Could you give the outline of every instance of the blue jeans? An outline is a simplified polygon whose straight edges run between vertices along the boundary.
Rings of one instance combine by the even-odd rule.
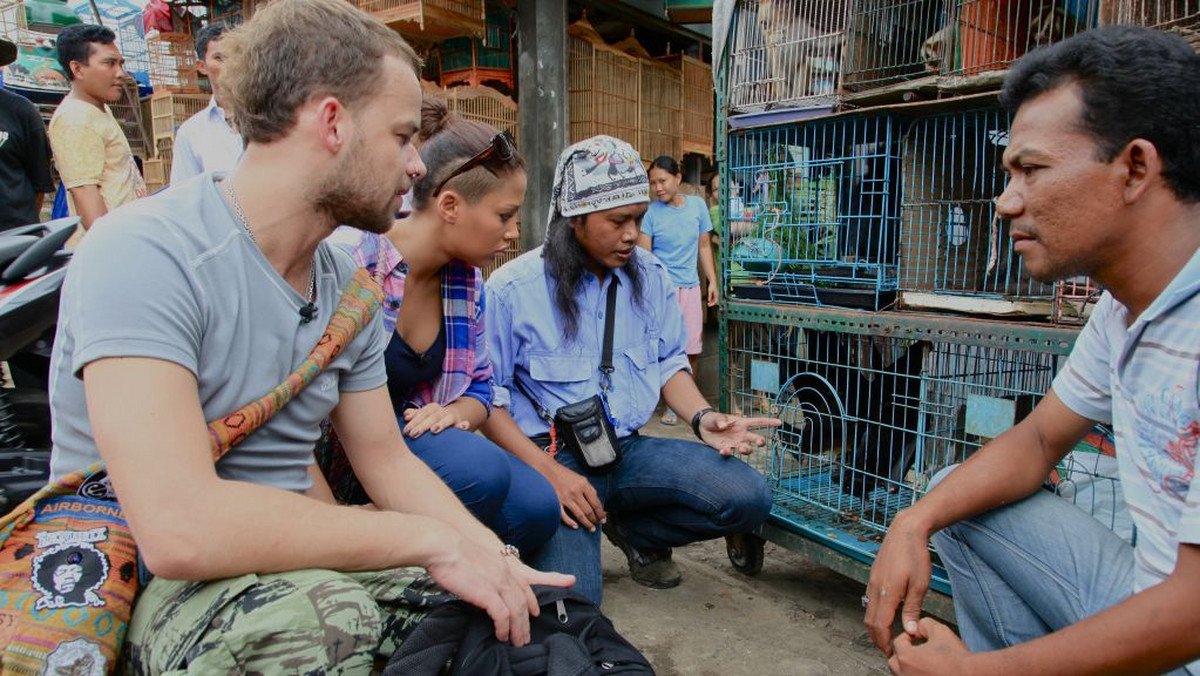
[[[480,435],[450,427],[437,434],[426,432],[416,439],[405,436],[405,441],[414,454],[427,464],[453,491],[473,515],[490,528],[505,542],[514,545],[524,554],[533,553],[552,537],[560,520],[560,509],[556,493],[547,479],[519,459]]]
[[[931,539],[949,574],[960,635],[969,648],[976,652],[1000,649],[1034,639],[1073,624],[1117,604],[1132,594],[1134,574],[1133,548],[1104,525],[1064,499],[1042,489],[1023,500],[944,528]],[[932,482],[938,483],[952,468],[945,469]]]
[[[724,535],[752,530],[764,521],[772,504],[771,492],[762,476],[747,464],[735,458],[724,457],[706,445],[691,441],[657,438],[634,434],[620,440],[623,457],[618,467],[605,476],[587,476],[611,518],[617,518],[631,547],[648,550],[679,546]],[[599,606],[603,595],[599,529],[592,533],[560,524],[555,535],[531,562],[536,569],[576,575],[575,590]],[[581,473],[574,457],[564,450],[555,456],[560,465]]]

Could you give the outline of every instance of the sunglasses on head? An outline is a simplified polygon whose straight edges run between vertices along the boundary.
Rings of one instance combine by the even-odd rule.
[[[489,146],[471,158],[467,160],[439,183],[431,195],[436,197],[449,181],[479,166],[485,166],[492,162],[506,162],[512,159],[515,154],[515,145],[510,135],[506,132],[500,132],[493,137]]]

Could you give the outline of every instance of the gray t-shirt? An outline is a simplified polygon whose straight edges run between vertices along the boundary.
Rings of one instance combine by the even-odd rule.
[[[52,363],[50,388],[53,417],[52,475],[55,479],[99,459],[87,415],[82,371],[90,362],[113,357],[148,357],[177,363],[195,374],[205,420],[215,420],[268,393],[305,359],[323,333],[344,287],[357,268],[348,254],[323,242],[316,251],[318,317],[305,325],[298,314],[305,300],[281,278],[242,228],[220,192],[215,174],[204,174],[154,196],[125,205],[96,222],[74,255],[64,286]],[[301,492],[311,485],[306,473],[321,422],[337,404],[340,391],[366,391],[386,384],[383,356],[387,338],[379,315],[305,390],[216,465],[219,476]]]

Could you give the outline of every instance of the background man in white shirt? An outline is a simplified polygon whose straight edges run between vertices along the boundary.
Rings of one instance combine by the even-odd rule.
[[[199,72],[208,77],[212,87],[213,95],[208,106],[182,124],[176,134],[170,180],[173,185],[205,172],[214,171],[228,172],[237,164],[244,147],[241,137],[230,125],[221,101],[220,78],[225,57],[221,47],[222,35],[229,29],[223,23],[215,22],[204,27],[197,35],[196,46]]]

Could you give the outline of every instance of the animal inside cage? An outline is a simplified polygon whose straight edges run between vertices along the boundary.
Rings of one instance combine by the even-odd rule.
[[[1189,41],[1193,47],[1200,51],[1200,0],[1111,0],[1103,5],[1101,22],[1107,24],[1137,24],[1179,34]]]
[[[510,98],[493,89],[486,87],[456,87],[445,91],[445,95],[448,109],[463,119],[479,121],[490,125],[500,131],[508,131],[514,140],[518,140],[518,105]]]
[[[1090,317],[1092,309],[1101,296],[1103,290],[1098,283],[1086,276],[1079,276],[1060,281],[1055,284],[1055,297],[1052,318],[1055,323],[1074,324],[1082,324]]]
[[[732,40],[728,58],[729,83],[728,88],[729,105],[734,112],[757,112],[779,108],[813,108],[833,106],[837,101],[843,44],[852,6],[851,0],[737,0],[731,30]]]
[[[730,136],[727,166],[731,179],[739,188],[745,217],[754,224],[749,233],[737,238],[724,232],[722,267],[733,297],[777,302],[879,309],[892,303],[895,297],[898,247],[901,119],[887,114],[846,116],[805,123],[734,131]]]
[[[586,20],[582,19],[568,28],[568,105],[571,144],[599,134],[606,134],[632,143],[636,143],[639,123],[638,104],[640,95],[638,59],[605,44]]]
[[[186,94],[167,91],[155,93],[151,98],[152,130],[154,139],[165,138],[173,138],[180,125],[188,119],[201,111],[208,106],[211,97],[206,94]]]
[[[636,147],[643,160],[649,162],[662,155],[678,158],[682,157],[682,125],[683,121],[682,72],[662,63],[646,59],[639,59],[640,81],[639,131]]]
[[[146,46],[148,55],[150,84],[157,91],[167,91],[179,93],[199,93],[199,75],[195,65],[194,37],[186,33],[159,33],[146,38]]]
[[[992,109],[933,115],[916,120],[904,137],[899,286],[905,306],[1001,314],[1049,315],[1054,295],[1054,286],[1035,281],[1024,269],[1008,232],[1008,222],[997,217],[994,201],[1003,191],[1006,179],[1000,160],[1008,141],[1009,115],[1003,111]]]
[[[1004,70],[1013,61],[1034,48],[1057,42],[1097,25],[1100,0],[966,0],[951,0],[953,15],[950,26],[944,33],[933,37],[928,49],[943,55],[943,70],[945,74],[971,76],[990,71]]]
[[[797,308],[768,322],[732,306],[727,324],[728,361],[725,405],[735,413],[776,416],[784,422],[749,460],[765,473],[775,495],[774,515],[790,525],[814,527],[819,537],[842,531],[838,546],[856,548],[863,557],[871,557],[896,514],[924,494],[937,471],[960,462],[1024,418],[1049,389],[1070,348],[1076,331],[1063,328],[1021,337],[1022,324],[998,330],[994,322],[964,319]],[[1113,472],[1088,472],[1083,447],[1074,454],[1080,461],[1069,474],[1077,485],[1090,478],[1097,492],[1103,480],[1110,489],[1117,483]],[[1071,496],[1091,513],[1094,505],[1085,494],[1077,492]],[[1063,476],[1047,476],[1048,484]]]
[[[916,78],[937,75],[942,70],[941,58],[933,47],[947,24],[946,3],[942,0],[856,0],[851,15],[842,70],[842,85],[848,91],[861,91],[881,87]]]
[[[163,162],[163,179],[165,183],[170,183],[170,172],[173,161],[173,147],[174,139],[171,137],[156,138],[154,144],[154,158]]]
[[[426,40],[451,38],[467,35],[482,35],[485,29],[485,17],[484,0],[351,0],[352,4],[402,33],[414,34]]]
[[[714,128],[715,94],[712,75],[712,66],[700,60],[686,55],[678,54],[659,58],[660,60],[671,65],[679,70],[682,76],[682,126],[681,155],[689,153],[712,157],[714,153]]]

